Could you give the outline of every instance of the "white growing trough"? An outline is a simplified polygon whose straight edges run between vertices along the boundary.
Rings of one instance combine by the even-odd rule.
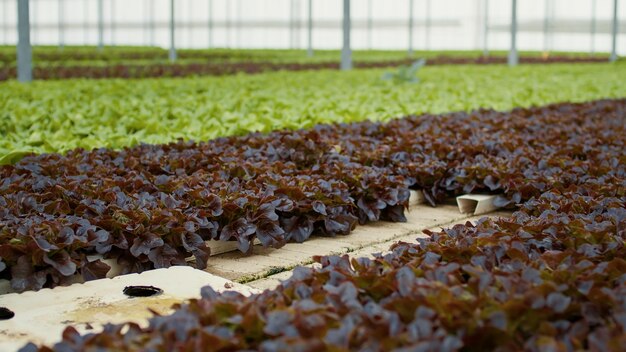
[[[16,351],[29,342],[51,345],[59,341],[63,330],[68,326],[74,326],[80,333],[97,332],[107,323],[121,323],[131,321],[145,326],[151,314],[149,309],[162,314],[170,313],[173,304],[180,303],[192,298],[199,298],[201,288],[208,285],[218,292],[229,290],[249,295],[259,291],[191,267],[172,267],[167,269],[158,269],[142,273],[118,276],[112,279],[102,279],[74,285],[21,293],[13,293],[0,296],[0,307],[4,307],[14,312],[15,316],[7,320],[0,320],[0,351]],[[123,293],[124,289],[129,286],[153,286],[161,289],[162,293],[148,297],[130,297]]]

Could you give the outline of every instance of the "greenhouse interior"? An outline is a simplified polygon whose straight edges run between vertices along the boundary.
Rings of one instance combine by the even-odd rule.
[[[626,351],[626,60],[626,3],[615,0],[0,0],[0,352],[110,351]]]

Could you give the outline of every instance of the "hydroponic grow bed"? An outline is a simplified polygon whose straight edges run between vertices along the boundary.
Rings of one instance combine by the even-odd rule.
[[[120,241],[106,242],[118,231],[131,246],[116,246],[130,270],[142,270],[165,263],[149,252],[162,255],[165,244],[177,251],[171,258],[182,258],[204,248],[199,241],[192,248],[185,236],[196,234],[175,216],[165,222],[180,225],[180,238],[164,232],[146,245],[141,233],[133,234],[132,211],[138,211],[146,221],[155,221],[141,207],[150,213],[166,212],[201,220],[198,211],[215,218],[202,221],[223,234],[232,232],[247,252],[255,235],[267,246],[298,238],[308,226],[289,227],[295,215],[301,221],[315,217],[310,226],[328,235],[349,232],[355,223],[381,219],[404,220],[403,208],[408,200],[408,187],[420,188],[429,202],[435,203],[456,192],[484,191],[504,193],[496,203],[502,206],[519,205],[519,210],[510,217],[454,227],[418,240],[418,244],[400,244],[373,260],[342,257],[314,257],[323,267],[316,269],[296,268],[293,277],[273,290],[247,298],[235,294],[223,296],[206,289],[202,298],[181,306],[172,316],[154,318],[148,327],[129,325],[109,326],[103,333],[79,335],[70,328],[57,349],[81,350],[97,346],[124,350],[156,345],[164,349],[214,346],[218,349],[352,349],[370,345],[378,349],[411,348],[457,349],[467,346],[478,349],[556,347],[615,349],[624,341],[625,246],[625,99],[573,104],[561,104],[502,113],[486,111],[398,119],[384,124],[369,122],[318,127],[308,130],[222,139],[205,144],[172,144],[168,146],[142,146],[120,152],[100,151],[31,157],[3,169],[4,231],[3,262],[14,273],[31,273],[17,278],[18,282],[37,283],[37,272],[24,265],[25,248],[39,249],[28,253],[30,263],[49,264],[44,273],[60,279],[71,262],[78,268],[88,267],[80,259],[102,243],[111,250]],[[82,232],[72,228],[71,217],[57,211],[81,207],[48,207],[60,200],[82,204],[81,197],[107,194],[108,187],[116,187],[112,198],[103,197],[100,211],[92,201],[81,215],[96,227]],[[229,192],[188,199],[197,180],[231,179],[206,183]],[[19,211],[52,211],[35,227],[21,225]],[[148,187],[166,196],[135,198],[124,194]],[[271,184],[294,177],[298,185],[288,193]],[[98,219],[110,206],[116,209],[104,224],[123,224],[104,230]],[[54,235],[55,221],[69,228]],[[213,172],[209,160],[220,160]],[[27,193],[35,187],[44,187],[38,193]],[[21,236],[19,228],[34,229]],[[314,187],[323,187],[326,191],[315,194]],[[298,192],[314,192],[298,199]],[[176,225],[157,228],[176,230]]]

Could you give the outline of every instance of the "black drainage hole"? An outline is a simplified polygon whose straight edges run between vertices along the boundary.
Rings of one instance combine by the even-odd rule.
[[[7,308],[3,307],[0,307],[0,320],[7,320],[13,318],[15,315],[15,313]]]
[[[126,286],[123,291],[124,294],[131,297],[147,297],[157,295],[163,292],[163,290],[157,287],[151,286]]]

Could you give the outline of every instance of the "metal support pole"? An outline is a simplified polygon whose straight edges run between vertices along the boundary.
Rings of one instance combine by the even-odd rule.
[[[208,36],[208,48],[212,47],[213,43],[213,25],[212,21],[213,13],[213,7],[212,0],[207,0],[208,12],[208,20],[207,24]]]
[[[294,13],[295,15],[294,19],[295,35],[295,46],[296,50],[301,48],[300,42],[301,36],[301,19],[301,4],[300,0],[296,0]]]
[[[518,54],[516,45],[517,27],[517,0],[512,0],[511,21],[511,46],[510,51],[508,57],[508,66],[516,66],[518,63]]]
[[[595,39],[597,26],[596,11],[596,0],[592,0],[591,3],[591,15],[590,36],[590,53],[591,55],[595,54]]]
[[[313,36],[313,13],[312,0],[308,0],[308,18],[307,47],[307,56],[311,57],[314,55],[313,48],[313,42],[312,44]]]
[[[98,13],[98,50],[102,52],[104,45],[104,27],[103,4],[103,0],[98,0],[97,6],[98,5],[97,11]]]
[[[115,15],[116,10],[115,3],[116,0],[110,0],[111,8],[111,46],[114,46],[116,41],[115,42],[116,36]]]
[[[617,44],[618,22],[618,0],[613,0],[613,14],[612,31],[612,35],[611,54],[609,60],[610,62],[614,62],[617,61]]]
[[[175,8],[174,4],[175,2],[174,0],[170,0],[170,13],[169,30],[170,38],[169,59],[172,63],[176,60],[177,56],[175,45]]]
[[[232,1],[228,0],[226,2],[226,44],[225,46],[229,49],[232,42],[231,27],[231,11],[230,7]]]
[[[409,57],[413,57],[414,53],[413,45],[414,39],[413,40],[414,24],[414,0],[409,0],[409,11],[408,32],[408,55]]]
[[[152,46],[156,46],[155,31],[156,31],[155,18],[155,9],[154,0],[149,0],[149,14],[150,18],[149,18],[150,44]]]
[[[351,36],[350,1],[350,0],[343,0],[343,45],[341,55],[341,59],[340,70],[352,70],[352,61],[351,42],[350,44]]]
[[[485,0],[484,5],[484,18],[483,39],[483,56],[489,56],[488,40],[489,32],[489,0]]]
[[[58,0],[58,27],[59,45],[59,49],[63,49],[65,45],[64,21],[64,1],[62,0]]]
[[[430,0],[426,0],[426,13],[425,44],[425,48],[430,51],[430,45],[431,17],[431,2]]]
[[[147,22],[146,23],[145,18],[142,18],[142,25],[144,41],[144,44],[148,45],[149,41],[149,21]],[[142,12],[145,13],[149,14],[149,0],[143,0],[142,8]]]
[[[476,23],[475,30],[476,30],[475,35],[475,48],[481,48],[482,46],[482,38],[483,12],[482,8],[483,4],[483,0],[474,0],[476,5],[476,20],[475,25]]]
[[[372,0],[368,0],[367,25],[367,34],[368,48],[371,50],[373,47],[372,41],[373,23],[372,2]]]
[[[83,5],[83,37],[84,45],[87,45],[89,41],[89,2],[84,0]]]
[[[242,27],[241,29],[242,21],[242,0],[237,0],[236,5],[236,21],[235,19],[236,27],[236,44],[238,48],[241,48],[242,44]]]
[[[8,5],[9,1],[8,0],[4,0],[3,3],[3,20],[2,24],[3,30],[3,44],[8,44],[8,30],[7,26],[8,20]]]
[[[188,37],[189,42],[188,46],[191,47],[193,46],[194,39],[193,20],[194,8],[192,0],[188,0],[188,12],[189,16],[188,21]]]
[[[155,35],[155,8],[154,1],[152,0],[148,0],[149,6],[149,42],[151,46],[156,46]]]
[[[32,81],[32,49],[30,41],[29,5],[29,0],[18,0],[17,5],[18,5],[17,12],[18,19],[17,28],[18,33],[17,56],[17,77],[19,82],[28,82]]]
[[[30,9],[29,9],[31,13],[30,20],[31,43],[31,45],[36,45],[39,41],[39,31],[38,24],[39,14],[38,10],[39,6],[38,5],[37,0],[31,0],[30,5]],[[5,4],[8,1],[4,0]]]
[[[295,6],[294,1],[296,0],[290,0],[289,5],[289,47],[290,49],[294,49],[295,36],[294,31],[295,33],[294,16],[294,10]]]
[[[544,54],[548,52],[549,50],[549,38],[550,16],[550,0],[545,0],[544,16],[543,31],[543,50]]]

